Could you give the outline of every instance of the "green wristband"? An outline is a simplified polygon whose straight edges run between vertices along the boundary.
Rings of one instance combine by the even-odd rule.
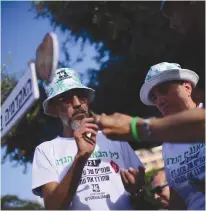
[[[136,142],[140,143],[139,135],[137,130],[136,127],[136,123],[138,118],[139,120],[139,117],[133,117],[130,124],[131,128],[131,132],[133,137],[136,141]]]

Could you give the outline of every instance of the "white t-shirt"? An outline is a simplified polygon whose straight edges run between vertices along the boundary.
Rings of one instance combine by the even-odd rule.
[[[144,166],[142,164],[133,150],[127,142],[111,141],[106,138],[101,132],[99,132],[96,139],[96,146],[94,151],[88,160],[83,170],[82,176],[71,206],[69,209],[87,210],[100,209],[104,210],[119,209],[127,210],[132,208],[130,204],[130,195],[125,190],[121,180],[120,172],[120,168],[128,169],[130,167],[137,169],[139,165]],[[52,140],[42,143],[36,148],[33,161],[32,178],[32,190],[34,194],[42,197],[41,186],[50,182],[56,182],[60,183],[69,169],[77,152],[77,146],[74,138],[66,138],[58,137]]]
[[[189,210],[205,210],[205,194],[200,191],[194,184],[190,184],[190,178],[195,178],[205,182],[205,143],[203,142],[201,143],[184,144],[164,143],[162,149],[163,153],[163,157],[165,165],[165,170],[167,179],[169,186],[176,190],[180,196],[181,196]]]

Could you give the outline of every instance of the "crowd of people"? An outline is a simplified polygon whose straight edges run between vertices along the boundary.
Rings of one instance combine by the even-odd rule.
[[[36,147],[34,156],[32,174],[32,190],[34,194],[43,197],[46,209],[67,209],[92,210],[101,209],[106,210],[127,209],[138,209],[131,202],[131,198],[135,199],[136,204],[141,204],[144,200],[145,168],[141,161],[127,142],[146,142],[162,144],[162,153],[165,166],[153,175],[151,181],[152,193],[155,200],[159,201],[164,209],[180,209],[205,210],[205,117],[204,98],[199,95],[197,87],[199,77],[195,71],[187,69],[176,63],[170,62],[161,62],[150,67],[139,93],[142,103],[148,106],[155,106],[161,113],[163,117],[146,119],[139,117],[133,117],[123,114],[117,113],[110,115],[103,114],[97,115],[91,115],[89,111],[89,104],[93,99],[95,94],[94,90],[82,84],[76,71],[71,68],[63,68],[57,69],[52,81],[44,85],[47,97],[43,104],[45,114],[61,120],[63,127],[63,134],[50,141],[45,142]],[[176,2],[162,1],[161,11],[165,17],[169,18],[171,27],[186,36],[194,30],[202,32],[202,24],[195,24],[201,15],[197,14],[198,2]]]

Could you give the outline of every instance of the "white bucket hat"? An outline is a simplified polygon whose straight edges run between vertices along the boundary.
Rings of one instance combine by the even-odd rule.
[[[188,81],[192,83],[193,87],[195,87],[199,79],[199,76],[194,72],[190,70],[186,69],[182,69],[180,65],[176,63],[174,63],[162,62],[151,67],[148,72],[145,79],[145,83],[142,86],[140,92],[140,98],[142,102],[146,105],[154,105],[150,99],[149,98],[150,91],[151,91],[153,87],[157,86],[157,85],[168,81],[179,80]]]
[[[73,89],[84,89],[88,91],[87,93],[88,101],[89,102],[91,102],[93,100],[95,91],[94,90],[83,85],[80,80],[77,72],[74,70],[70,68],[59,68],[61,69],[57,69],[51,82],[47,84],[48,83],[43,83],[44,88],[47,96],[47,98],[43,103],[44,113],[47,115],[51,116],[53,115],[49,112],[48,105],[49,101],[56,96],[63,93]]]

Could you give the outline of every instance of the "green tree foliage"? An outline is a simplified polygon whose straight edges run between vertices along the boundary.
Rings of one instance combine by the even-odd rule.
[[[27,200],[23,200],[18,197],[14,195],[6,195],[1,197],[1,210],[43,210],[44,208],[38,203],[33,201]]]
[[[11,93],[17,82],[15,78],[8,75],[6,72],[4,67],[2,67],[1,74],[1,105],[3,104],[9,94]]]
[[[110,49],[111,60],[118,58],[117,62],[112,61],[104,67],[102,67],[102,71],[98,75],[97,80],[102,91],[105,82],[113,98],[116,94],[108,85],[112,84],[114,79],[124,78],[123,82],[115,79],[115,83],[122,96],[123,87],[128,91],[132,90],[131,87],[127,87],[127,82],[131,84],[140,84],[134,88],[139,88],[142,83],[149,66],[162,61],[173,61],[180,62],[186,68],[191,68],[195,70],[200,74],[205,73],[203,68],[204,64],[204,45],[203,40],[195,40],[195,43],[188,43],[190,38],[179,37],[177,33],[169,28],[168,20],[163,17],[160,12],[160,2],[146,1],[129,2],[125,1],[115,2],[106,1],[82,2],[51,2],[43,1],[36,5],[36,9],[39,17],[48,18],[55,27],[59,27],[64,31],[71,30],[77,39],[81,36],[85,41],[88,37],[93,42],[103,41],[105,49]],[[201,43],[202,48],[197,47],[196,52],[197,53],[194,57],[194,52],[191,54],[193,44],[197,46],[197,42]],[[125,108],[126,112],[131,112],[131,106]],[[110,105],[112,111],[117,109]],[[135,90],[137,96],[139,89]],[[202,88],[204,89],[203,83],[201,83]],[[202,6],[204,11],[204,1]],[[201,57],[200,55],[199,51],[201,51]],[[204,18],[204,12],[202,17]],[[191,55],[193,58],[191,61]]]

